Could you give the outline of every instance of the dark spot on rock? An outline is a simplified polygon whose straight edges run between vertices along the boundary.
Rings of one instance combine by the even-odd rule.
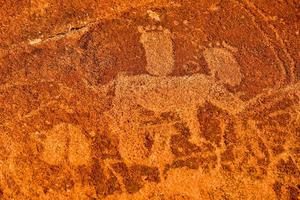
[[[177,114],[173,112],[163,112],[160,116],[163,121],[175,121],[179,120],[179,118]]]
[[[276,121],[280,126],[284,126],[289,124],[291,120],[291,115],[288,113],[285,113],[272,117],[272,120]]]
[[[299,200],[300,194],[300,192],[296,189],[298,188],[292,187],[288,187],[288,189],[290,200]]]
[[[121,192],[121,188],[117,178],[118,177],[114,176],[110,171],[110,175],[111,177],[106,181],[105,185],[106,183],[106,192],[104,193],[105,197],[106,195],[110,195],[116,192]]]
[[[223,170],[227,172],[232,172],[232,167],[230,165],[226,164],[221,164]]]
[[[92,144],[92,148],[94,151],[96,157],[102,159],[120,159],[121,157],[119,153],[118,147],[118,143],[117,139],[113,139],[105,135],[97,135],[94,139]]]
[[[152,147],[154,143],[154,139],[152,135],[151,134],[147,132],[145,135],[144,145],[150,152],[152,148]]]
[[[229,146],[221,155],[221,161],[225,162],[228,161],[234,161],[234,157],[235,159],[233,151],[233,146]]]
[[[186,167],[190,169],[199,169],[200,166],[204,171],[208,173],[211,169],[215,168],[217,159],[216,155],[203,156],[199,155],[197,156],[184,159],[180,159],[176,160],[170,165],[166,168],[165,167],[165,172],[173,168],[181,168]]]
[[[285,163],[285,161],[281,159],[277,165],[278,172],[289,175],[296,177],[294,178],[299,178],[300,173],[299,170],[296,165],[290,157]]]
[[[105,177],[103,169],[100,164],[98,160],[96,159],[94,159],[93,164],[91,170],[91,175],[90,173],[92,183],[94,186],[96,190],[97,195],[102,194],[103,194],[103,187],[105,183]]]
[[[180,134],[187,138],[191,136],[191,134],[189,128],[183,123],[176,123],[174,127],[180,132]]]
[[[197,145],[193,144],[190,142],[188,140],[185,136],[181,135],[173,135],[171,138],[170,142],[171,146],[171,150],[174,155],[178,157],[185,156],[189,155],[193,153],[201,151],[200,150],[200,149]]]
[[[258,145],[261,152],[263,153],[264,157],[265,158],[259,159],[258,160],[258,164],[262,166],[267,166],[270,162],[270,157],[267,146],[263,143],[262,139],[259,138]]]
[[[273,185],[273,187],[272,187],[276,195],[277,199],[281,199],[281,190],[282,184],[276,181]]]
[[[85,50],[87,50],[90,42],[92,39],[92,37],[91,32],[90,34],[89,32],[85,34],[80,38],[79,43],[79,47]]]
[[[224,131],[224,141],[225,145],[235,144],[237,142],[237,138],[236,133],[234,128],[234,124],[235,123],[231,122],[227,124]]]
[[[113,169],[122,176],[123,180],[123,182],[128,193],[132,194],[137,192],[143,187],[146,182],[153,182],[158,183],[160,182],[160,178],[158,169],[154,167],[150,167],[142,165],[136,165],[129,167],[128,167],[123,163],[116,163],[113,165]]]
[[[277,145],[273,147],[272,146],[272,151],[274,155],[278,155],[284,152],[285,150],[283,146],[281,145]]]
[[[104,172],[104,170],[100,163],[102,162],[98,161],[100,160],[94,159],[91,172],[90,175],[91,181],[95,188],[97,196],[102,197],[104,197],[112,194],[116,192],[120,192],[121,191],[119,183],[117,179],[110,169],[106,175]]]
[[[229,117],[227,113],[219,108],[207,102],[204,106],[199,108],[197,116],[199,121],[200,127],[200,133],[203,138],[219,146],[220,146],[221,139],[222,133],[222,122],[225,122]],[[229,126],[227,131],[230,132],[230,128],[232,127]],[[228,132],[227,137],[229,137],[229,133]],[[235,138],[230,138],[233,139]]]
[[[46,195],[47,192],[48,194],[49,188],[45,187],[44,186],[43,191]]]
[[[296,67],[295,71],[296,69],[295,73],[298,80],[300,80],[300,67]],[[299,65],[299,64],[298,63],[298,65]]]
[[[174,161],[172,165],[170,166],[173,168],[178,168],[187,167],[191,169],[198,169],[200,164],[200,160],[198,158],[192,157],[194,158],[189,158],[185,160],[178,160]]]

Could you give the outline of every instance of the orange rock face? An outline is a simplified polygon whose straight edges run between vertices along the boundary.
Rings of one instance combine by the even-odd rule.
[[[214,0],[76,0],[72,1],[42,0],[9,0],[1,2],[0,8],[0,199],[151,199],[155,200],[246,199],[300,199],[300,72],[300,3],[295,0],[230,0],[226,1]]]

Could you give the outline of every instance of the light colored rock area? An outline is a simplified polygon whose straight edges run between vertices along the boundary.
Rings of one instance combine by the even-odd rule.
[[[43,160],[48,163],[53,165],[57,165],[61,164],[64,160],[67,154],[67,148],[68,136],[69,132],[68,127],[67,127],[63,125],[57,125],[59,126],[55,126],[52,130],[47,133],[46,139],[44,145],[44,150],[41,156],[42,160]]]
[[[171,34],[169,30],[154,31],[152,30],[142,30],[142,34],[140,40],[140,41],[143,45],[145,50],[147,63],[146,68],[150,74],[158,76],[158,75],[163,76],[167,75],[171,73],[173,69],[174,63],[173,44],[171,38]]]
[[[72,165],[76,166],[83,165],[87,165],[90,160],[90,151],[91,151],[90,147],[89,142],[78,127],[70,124],[60,124],[55,126],[49,131],[45,132],[46,138],[44,142],[44,148],[43,152],[41,156],[42,160],[52,165],[59,165],[68,160]]]
[[[236,86],[240,84],[242,79],[242,75],[240,69],[240,67],[236,60],[230,51],[223,48],[207,48],[204,52],[204,56],[207,63],[212,72],[215,72],[217,77],[223,81],[223,82],[228,84],[232,86]]]

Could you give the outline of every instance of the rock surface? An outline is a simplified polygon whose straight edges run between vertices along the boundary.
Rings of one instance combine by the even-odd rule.
[[[45,0],[9,0],[1,2],[0,8],[0,199],[143,199],[166,200],[231,199],[299,199],[300,189],[300,5],[297,0],[227,0],[75,0],[71,1]]]

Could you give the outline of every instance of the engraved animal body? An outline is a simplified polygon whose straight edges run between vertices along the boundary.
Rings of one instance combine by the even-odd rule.
[[[200,144],[201,140],[199,136],[200,129],[197,117],[197,109],[207,101],[233,114],[240,112],[243,108],[243,102],[223,86],[224,83],[235,85],[239,84],[241,77],[239,67],[231,53],[227,50],[209,48],[205,53],[205,57],[212,72],[211,76],[200,74],[178,77],[167,76],[172,72],[174,63],[171,33],[167,30],[152,31],[141,29],[141,42],[145,49],[148,64],[146,68],[150,75],[146,74],[142,75],[130,76],[120,74],[116,79],[114,83],[115,87],[115,96],[113,100],[113,107],[107,114],[111,116],[112,120],[112,129],[120,135],[120,153],[124,160],[128,163],[152,165],[156,163],[162,164],[168,161],[160,161],[156,155],[152,160],[150,155],[157,151],[163,154],[161,150],[156,149],[158,143],[165,144],[166,147],[164,151],[170,151],[168,146],[171,135],[175,135],[176,131],[170,131],[170,125],[160,120],[156,125],[163,127],[164,131],[159,131],[154,138],[160,138],[163,142],[154,140],[153,148],[150,153],[144,145],[145,133],[149,127],[141,115],[142,110],[146,110],[150,112],[155,116],[165,113],[171,113],[179,117],[177,120],[186,124],[191,133],[190,141],[195,144]],[[165,55],[168,57],[164,65],[161,59],[155,59],[160,55]],[[238,80],[231,80],[227,73],[234,72]],[[220,80],[218,80],[214,77],[218,71]],[[169,42],[162,42],[158,38],[163,38]],[[229,66],[231,70],[226,71]],[[176,122],[171,120],[171,124]],[[152,161],[156,158],[156,162]]]
[[[144,141],[137,139],[141,137],[141,129],[147,128],[147,125],[143,124],[143,120],[140,116],[139,109],[143,108],[156,114],[167,113],[176,113],[182,121],[186,123],[191,133],[191,141],[196,144],[200,142],[199,133],[200,129],[197,117],[197,108],[202,105],[207,101],[211,102],[231,113],[239,112],[242,108],[242,101],[237,98],[223,87],[215,82],[212,78],[199,74],[187,77],[155,77],[148,75],[143,75],[131,77],[129,76],[121,76],[117,79],[116,84],[115,97],[113,101],[114,107],[109,113],[115,121],[115,131],[120,133],[120,147],[125,146],[124,151],[120,151],[124,159],[131,163],[140,163],[149,164],[145,158],[146,151],[142,151]],[[165,143],[167,143],[173,133],[165,132]],[[129,149],[135,150],[128,153]],[[163,122],[160,126],[166,126]]]

